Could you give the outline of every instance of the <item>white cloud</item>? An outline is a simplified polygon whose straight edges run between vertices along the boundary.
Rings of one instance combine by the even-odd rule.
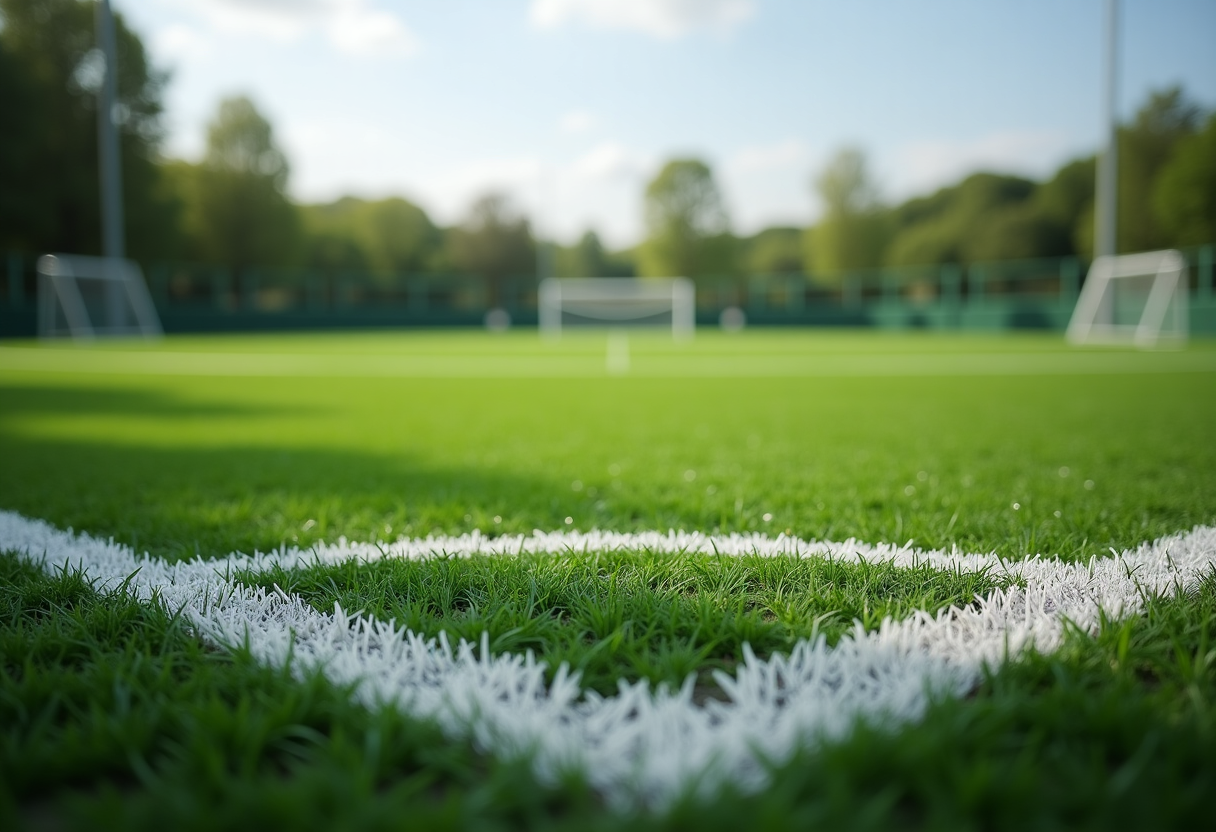
[[[598,117],[591,111],[579,109],[568,112],[561,117],[559,124],[561,131],[568,134],[579,134],[588,132],[598,124]]]
[[[608,180],[639,176],[654,166],[654,160],[648,155],[633,151],[618,142],[605,142],[598,145],[577,159],[568,169],[568,175],[575,180]]]
[[[699,28],[728,32],[754,15],[756,6],[754,0],[533,0],[530,9],[532,24],[540,28],[557,28],[570,23],[579,23],[590,28],[632,31],[663,39],[675,39]]]
[[[805,143],[797,139],[789,139],[772,145],[754,146],[744,148],[733,155],[727,162],[727,169],[738,173],[787,169],[797,169],[800,175],[805,175],[805,168],[810,158],[810,151]]]
[[[908,144],[894,151],[893,164],[888,166],[891,174],[886,180],[890,186],[889,190],[898,195],[911,195],[949,184],[970,173],[980,170],[1038,175],[1048,173],[1069,149],[1067,137],[1057,132],[999,131],[968,141],[935,140]]]
[[[280,42],[293,42],[313,33],[322,35],[337,52],[360,57],[402,57],[417,53],[419,40],[397,15],[374,6],[372,0],[177,0],[177,4],[193,12],[213,28],[224,33],[261,37]]]
[[[574,240],[587,228],[595,228],[607,244],[617,246],[634,243],[639,232],[637,210],[643,183],[655,166],[653,157],[615,142],[604,142],[578,157],[559,162],[530,155],[511,157],[488,157],[447,168],[429,170],[413,175],[410,190],[417,193],[432,216],[443,225],[461,222],[475,198],[492,191],[504,193],[532,220],[534,231],[547,238]]]
[[[154,34],[151,44],[152,52],[161,60],[168,62],[183,60],[199,60],[210,56],[214,50],[211,40],[196,28],[182,23],[174,23],[161,29]]]
[[[334,16],[328,31],[328,36],[336,48],[344,54],[388,57],[412,55],[417,52],[419,45],[418,40],[399,18],[387,11],[363,7],[362,3],[351,3],[347,2]]]

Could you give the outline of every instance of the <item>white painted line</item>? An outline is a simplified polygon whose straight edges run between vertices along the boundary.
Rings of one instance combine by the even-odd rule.
[[[894,725],[919,719],[933,693],[961,695],[976,686],[984,662],[995,663],[1030,646],[1050,651],[1060,642],[1065,618],[1092,632],[1102,610],[1116,616],[1134,614],[1145,594],[1168,594],[1192,585],[1216,563],[1216,528],[1202,527],[1082,565],[1032,557],[1006,566],[1025,581],[1025,588],[998,591],[968,607],[884,622],[876,632],[858,629],[829,648],[822,638],[801,642],[787,655],[763,660],[749,654],[734,676],[716,675],[729,701],[694,705],[690,686],[674,691],[622,682],[615,697],[580,692],[577,680],[562,672],[546,687],[542,665],[530,656],[490,656],[483,637],[480,659],[470,644],[451,645],[443,634],[433,639],[337,609],[331,615],[319,614],[296,596],[241,587],[229,578],[233,570],[361,558],[426,557],[438,551],[457,554],[616,548],[773,554],[788,552],[813,557],[876,558],[964,569],[1002,568],[994,556],[744,536],[715,537],[681,534],[552,533],[523,538],[488,539],[479,535],[401,542],[385,548],[342,543],[315,551],[283,550],[272,554],[173,564],[137,555],[122,545],[57,530],[43,522],[0,511],[0,549],[19,551],[50,569],[78,565],[102,587],[114,587],[135,573],[127,589],[143,601],[157,596],[169,609],[180,609],[202,637],[221,645],[247,644],[259,660],[279,667],[291,660],[296,675],[318,668],[337,684],[358,682],[356,697],[369,707],[396,706],[408,713],[436,719],[452,737],[470,737],[482,750],[504,756],[532,752],[537,776],[551,783],[563,769],[578,768],[617,805],[666,803],[688,787],[710,794],[725,781],[753,790],[765,786],[761,758],[780,762],[808,743],[845,736],[858,717],[886,718]]]
[[[0,372],[241,377],[458,378],[585,378],[616,374],[623,364],[611,346],[606,362],[604,354],[559,353],[443,355],[417,353],[326,354],[254,352],[244,353],[69,347],[0,347]],[[626,357],[629,375],[663,378],[733,378],[995,376],[1169,373],[1216,373],[1216,351],[1194,350],[1173,353],[1091,350],[1012,353],[767,354],[729,355],[690,352],[678,355],[632,351]]]

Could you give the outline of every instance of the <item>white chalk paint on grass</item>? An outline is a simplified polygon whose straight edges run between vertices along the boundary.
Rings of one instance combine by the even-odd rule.
[[[1171,594],[1192,585],[1216,563],[1216,529],[1203,527],[1083,565],[1038,558],[1003,564],[994,556],[859,544],[812,543],[785,537],[560,532],[491,539],[477,534],[382,545],[338,545],[216,560],[172,563],[136,555],[126,546],[58,530],[43,522],[0,511],[0,549],[18,551],[50,568],[81,567],[100,589],[127,583],[129,593],[182,612],[202,638],[230,647],[247,644],[257,660],[280,667],[290,661],[297,676],[319,669],[336,684],[358,683],[355,696],[369,707],[393,706],[417,716],[435,719],[453,737],[470,737],[482,750],[502,756],[530,754],[539,779],[552,783],[563,770],[577,769],[617,804],[663,805],[690,787],[710,793],[725,782],[751,790],[765,786],[765,760],[779,762],[807,744],[843,737],[859,717],[889,720],[892,725],[919,719],[932,695],[963,695],[978,683],[982,667],[1032,647],[1046,651],[1059,645],[1066,619],[1094,631],[1102,610],[1115,617],[1136,613],[1147,595]],[[489,655],[488,643],[451,645],[443,634],[432,638],[337,609],[321,615],[297,596],[239,585],[230,576],[239,570],[259,571],[275,564],[295,569],[319,562],[458,555],[617,549],[708,552],[879,560],[964,570],[1007,569],[1025,586],[997,591],[969,606],[885,621],[876,632],[857,629],[830,648],[822,638],[800,642],[788,655],[760,659],[749,653],[734,675],[715,674],[728,699],[695,705],[689,684],[676,691],[622,682],[615,697],[580,690],[577,679],[561,671],[546,685],[543,665],[530,656]]]

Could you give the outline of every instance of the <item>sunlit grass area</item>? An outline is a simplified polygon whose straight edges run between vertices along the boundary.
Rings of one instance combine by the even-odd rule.
[[[1072,351],[1056,337],[772,332],[701,333],[690,343],[630,333],[628,370],[609,373],[604,332],[547,342],[530,333],[399,333],[170,338],[162,342],[0,346],[0,506],[174,559],[349,539],[379,541],[478,530],[489,537],[568,529],[737,531],[999,553],[1010,560],[1033,552],[1084,559],[1216,520],[1216,347],[1202,342],[1180,352]],[[168,611],[95,590],[70,572],[49,576],[8,555],[3,565],[3,801],[21,824],[152,828],[167,818],[210,827],[244,818],[294,818],[301,827],[394,826],[408,815],[429,828],[808,828],[1018,827],[1036,823],[1187,827],[1216,783],[1211,582],[1092,635],[1073,632],[1059,654],[1031,657],[993,674],[964,701],[936,702],[923,721],[894,733],[875,724],[779,767],[765,793],[682,800],[662,815],[613,815],[578,777],[557,787],[535,783],[525,762],[492,759],[394,711],[366,711],[321,678],[300,680],[200,642]],[[241,574],[242,581],[299,594],[320,612],[339,605],[425,633],[476,639],[486,631],[493,653],[532,650],[552,668],[568,661],[587,690],[610,693],[620,678],[679,684],[691,673],[699,699],[717,697],[712,671],[731,671],[745,643],[767,656],[817,632],[834,641],[854,625],[972,602],[1010,577],[795,558],[572,551],[560,554],[347,564]]]
[[[310,375],[229,374],[223,364],[204,373],[12,370],[21,360],[0,349],[0,444],[7,474],[0,481],[0,505],[169,556],[216,555],[338,538],[374,540],[478,529],[490,534],[561,528],[747,530],[840,540],[850,537],[1020,556],[1030,552],[1080,556],[1133,545],[1216,517],[1216,455],[1209,428],[1216,420],[1216,372],[1196,369],[1216,360],[1216,350],[1206,344],[1176,353],[1073,352],[1054,337],[882,336],[780,332],[699,338],[682,346],[657,337],[630,338],[636,367],[659,355],[691,376],[606,375],[602,333],[546,344],[531,333],[499,337],[457,333],[167,339],[159,348],[125,344],[24,350],[68,363],[134,353],[216,355],[260,356],[321,357],[346,369]],[[732,355],[762,365],[772,359],[821,364],[835,356],[896,366],[892,375],[701,377],[694,369]],[[365,361],[432,355],[486,367],[483,377],[450,378],[359,376]],[[934,372],[934,362],[984,359],[1014,363],[1029,359],[1056,372]],[[495,376],[491,360],[522,366],[548,359],[585,362],[585,370],[552,377]],[[1101,370],[1058,370],[1086,357],[1102,362]]]

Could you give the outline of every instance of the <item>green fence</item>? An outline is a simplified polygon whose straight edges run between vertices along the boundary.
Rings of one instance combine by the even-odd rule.
[[[697,318],[702,325],[715,325],[723,308],[742,307],[751,325],[846,326],[982,330],[1029,329],[1064,330],[1089,265],[1074,258],[1043,259],[893,268],[824,276],[793,274],[710,277],[697,280]],[[143,263],[152,296],[167,332],[239,331],[318,328],[480,326],[492,305],[506,309],[515,325],[536,324],[537,277],[520,276],[492,282],[473,275],[423,275],[260,269],[234,270],[222,267],[180,263]],[[9,253],[0,280],[0,337],[27,337],[36,334],[36,278],[34,257]],[[1216,245],[1183,249],[1188,262],[1191,332],[1216,335],[1216,294],[1213,289]]]

